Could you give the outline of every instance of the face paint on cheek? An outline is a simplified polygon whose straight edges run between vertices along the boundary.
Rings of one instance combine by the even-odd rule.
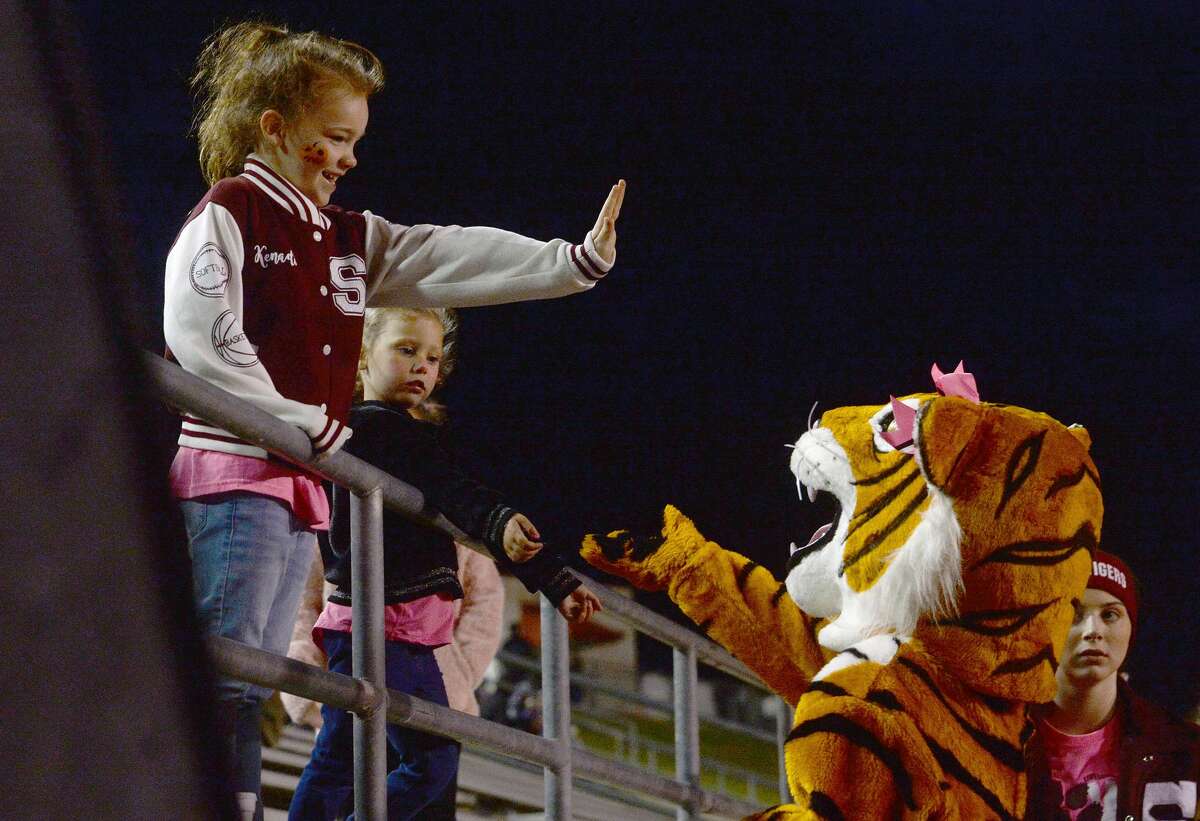
[[[325,148],[318,143],[314,143],[301,147],[300,156],[306,162],[316,165],[324,165],[327,154]]]

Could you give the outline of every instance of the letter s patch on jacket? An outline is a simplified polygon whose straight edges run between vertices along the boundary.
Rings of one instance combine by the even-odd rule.
[[[367,292],[366,285],[367,268],[363,260],[358,254],[329,258],[330,281],[335,290],[332,298],[335,306],[344,314],[352,316],[361,316],[365,313]]]
[[[1160,782],[1148,783],[1145,788],[1142,815],[1143,821],[1158,821],[1168,819],[1191,819],[1195,817],[1196,811],[1197,788],[1196,781],[1185,781],[1175,782]]]

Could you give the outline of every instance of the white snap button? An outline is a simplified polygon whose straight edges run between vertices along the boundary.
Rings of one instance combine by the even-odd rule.
[[[315,241],[319,241],[322,239],[322,235],[320,231],[314,231],[312,235]]]
[[[324,296],[328,295],[328,290],[327,286],[323,285],[320,288],[320,292],[322,296]]]
[[[326,412],[327,408],[327,407],[326,403],[321,403],[320,408],[320,409],[322,413]]]
[[[329,344],[325,344],[327,345],[324,345],[322,350],[324,355],[329,355],[331,352],[331,347]]]

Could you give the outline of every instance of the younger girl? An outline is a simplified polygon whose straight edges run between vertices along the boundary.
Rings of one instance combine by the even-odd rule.
[[[1134,576],[1117,556],[1094,550],[1092,576],[1079,602],[1058,669],[1058,692],[1053,703],[1034,709],[1036,730],[1026,748],[1029,791],[1027,818],[1081,821],[1108,819],[1191,819],[1198,816],[1197,783],[1200,779],[1200,729],[1175,719],[1160,708],[1136,695],[1120,675],[1137,623],[1138,601]]]
[[[537,241],[495,229],[397,225],[368,212],[349,212],[327,204],[342,178],[356,167],[355,146],[367,128],[368,97],[384,85],[380,61],[364,47],[313,32],[300,34],[262,23],[238,23],[216,33],[202,50],[193,81],[201,101],[197,122],[201,164],[211,189],[189,215],[166,262],[164,330],[169,352],[183,367],[307,432],[317,456],[334,452],[350,437],[347,418],[362,335],[363,314],[368,305],[476,305],[561,296],[590,289],[615,260],[615,223],[623,195],[623,182],[614,187],[593,229],[580,245]],[[269,458],[266,451],[203,419],[185,415],[170,482],[183,507],[202,629],[280,654],[285,651],[317,531],[328,526],[328,502],[314,476]],[[218,694],[234,764],[232,782],[246,813],[253,813],[259,786],[258,705],[267,691],[234,680],[221,680]]]
[[[570,621],[584,622],[600,605],[595,596],[582,587],[559,560],[543,552],[538,531],[526,517],[505,505],[498,494],[461,473],[439,443],[435,426],[424,420],[441,415],[429,397],[450,369],[456,320],[448,309],[369,309],[360,366],[363,402],[351,408],[350,421],[356,432],[346,449],[423,490],[429,502],[470,535],[484,541],[500,564],[513,571],[530,590],[541,590]],[[446,706],[447,695],[433,650],[453,640],[454,600],[463,597],[454,542],[391,511],[384,511],[386,686]],[[310,761],[301,776],[288,817],[294,821],[334,819],[352,808],[353,764],[352,719],[350,713],[326,706],[322,708],[323,724]],[[446,788],[457,772],[458,744],[452,740],[389,725],[388,740],[400,763],[387,777],[389,820],[413,818]],[[330,543],[337,558],[325,575],[337,587],[314,627],[314,637],[328,654],[330,671],[351,673],[351,618],[348,490],[335,486]]]

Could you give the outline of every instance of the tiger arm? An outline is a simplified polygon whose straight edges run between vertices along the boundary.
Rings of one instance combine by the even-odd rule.
[[[788,777],[794,800],[747,817],[746,821],[814,821],[818,819],[939,818],[944,799],[931,763],[921,752],[925,747],[912,723],[855,697],[829,697],[808,695],[797,713],[797,722],[788,739],[786,750]]]
[[[594,566],[624,578],[642,590],[666,590],[671,599],[712,638],[747,665],[789,703],[795,703],[828,658],[816,640],[815,621],[803,613],[769,571],[748,558],[705,539],[686,516],[672,506],[666,506],[662,538],[637,540],[624,531],[605,536],[589,535],[585,540],[581,555]]]

